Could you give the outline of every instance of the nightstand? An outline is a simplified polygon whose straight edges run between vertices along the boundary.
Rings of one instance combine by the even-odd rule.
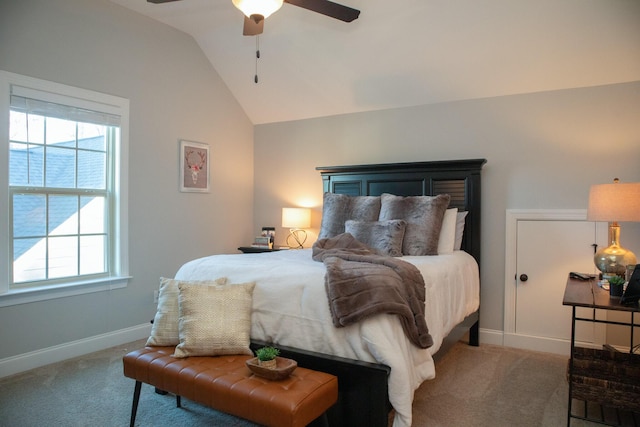
[[[621,305],[619,298],[611,298],[608,291],[601,289],[595,279],[585,281],[569,278],[566,284],[563,305],[572,307],[572,324],[571,349],[568,372],[569,394],[567,426],[573,417],[609,425],[621,425],[621,420],[625,417],[637,417],[640,412],[640,355],[631,352],[634,347],[634,329],[640,327],[635,317],[640,311],[637,305],[633,307]],[[613,349],[598,349],[578,347],[575,342],[575,331],[576,321],[603,323],[625,326],[629,328],[630,342],[630,352],[620,352]],[[629,316],[627,321],[613,321],[596,319],[595,310],[627,312]],[[591,317],[580,317],[576,315],[576,307],[583,307],[594,309]],[[584,408],[576,408],[578,413],[572,413],[572,404],[574,399],[584,404]],[[594,408],[599,416],[594,420],[587,408]]]
[[[250,246],[248,247],[238,247],[238,250],[245,254],[248,253],[262,253],[279,251],[282,249],[278,248],[272,248],[274,249],[255,247]]]

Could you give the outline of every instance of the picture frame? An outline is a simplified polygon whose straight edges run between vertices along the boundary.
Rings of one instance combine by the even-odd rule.
[[[180,192],[195,192],[206,193],[210,191],[210,169],[211,169],[209,145],[203,143],[185,140],[180,140]]]

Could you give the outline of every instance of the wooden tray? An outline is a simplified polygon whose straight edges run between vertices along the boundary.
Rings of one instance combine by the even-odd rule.
[[[246,361],[246,365],[254,374],[270,380],[281,380],[287,378],[297,367],[297,362],[294,360],[281,357],[276,357],[277,365],[276,369],[271,369],[258,365],[258,359],[256,357]]]

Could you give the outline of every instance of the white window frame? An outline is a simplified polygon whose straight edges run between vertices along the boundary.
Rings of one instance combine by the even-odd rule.
[[[0,215],[0,255],[0,275],[0,307],[115,289],[126,287],[129,279],[128,242],[128,151],[129,125],[129,100],[119,97],[16,74],[0,70],[0,172]],[[110,276],[91,280],[81,280],[52,285],[14,289],[10,288],[10,265],[13,261],[9,250],[10,246],[9,189],[9,113],[11,89],[14,85],[46,93],[53,97],[72,98],[80,106],[84,104],[100,104],[110,111],[120,116],[120,143],[115,149],[116,168],[115,173],[115,202],[114,209],[111,213],[114,227],[113,234],[114,249],[113,254],[113,270]]]

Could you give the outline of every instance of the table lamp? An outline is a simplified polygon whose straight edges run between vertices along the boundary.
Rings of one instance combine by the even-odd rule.
[[[308,208],[282,208],[282,228],[290,228],[290,233],[287,237],[286,241],[288,246],[295,249],[302,249],[308,235],[304,229],[310,227],[310,218],[311,210]],[[294,239],[295,245],[290,244],[290,239]]]
[[[587,215],[587,221],[609,221],[609,246],[598,250],[594,257],[594,262],[605,278],[615,275],[624,277],[627,265],[636,264],[636,256],[630,251],[620,246],[620,227],[618,222],[640,222],[640,183],[620,183],[617,177],[612,184],[604,184],[594,185],[590,188]]]

